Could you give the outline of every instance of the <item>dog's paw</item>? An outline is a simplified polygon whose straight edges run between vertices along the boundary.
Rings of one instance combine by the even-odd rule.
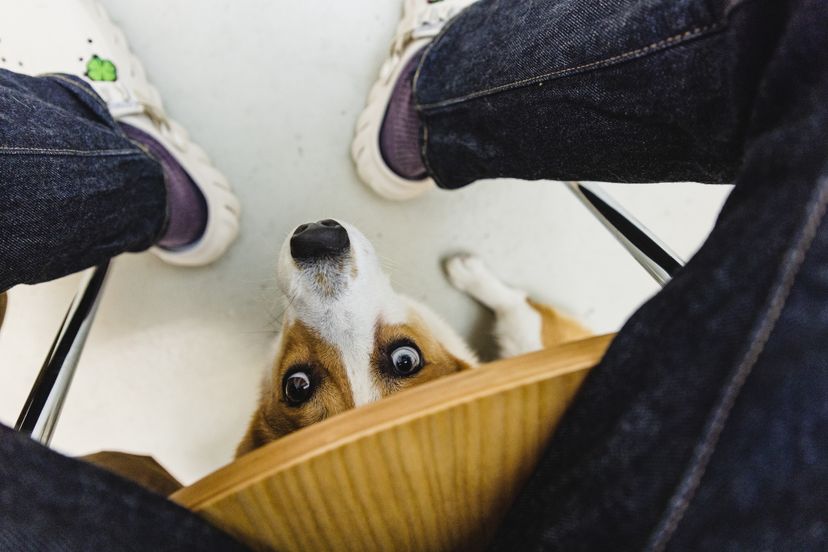
[[[449,280],[455,288],[461,291],[467,292],[471,289],[479,286],[491,277],[491,275],[486,266],[480,258],[472,255],[458,255],[446,260],[445,267]]]

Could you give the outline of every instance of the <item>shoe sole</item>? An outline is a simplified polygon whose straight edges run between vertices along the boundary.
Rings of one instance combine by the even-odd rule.
[[[171,143],[157,131],[149,133],[162,144],[190,176],[204,196],[208,207],[208,218],[204,233],[198,241],[191,245],[173,250],[154,247],[150,251],[167,263],[180,266],[204,266],[221,258],[238,236],[241,210],[239,202],[227,180],[215,169],[206,153],[203,149],[188,140],[187,147],[183,151]],[[97,17],[99,26],[111,34],[114,44],[124,49],[129,57],[135,74],[145,81],[149,89],[156,90],[147,77],[143,65],[130,49],[124,33],[111,19],[103,6],[96,0],[87,0]],[[129,122],[130,117],[126,117],[122,121]],[[178,125],[171,118],[170,123]],[[149,131],[145,126],[142,130]]]

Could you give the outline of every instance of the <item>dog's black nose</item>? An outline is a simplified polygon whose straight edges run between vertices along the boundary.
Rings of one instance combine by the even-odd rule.
[[[349,249],[350,243],[347,230],[334,220],[328,219],[317,222],[304,224],[296,229],[290,241],[291,255],[296,261],[310,261],[323,258],[335,257],[343,254]]]

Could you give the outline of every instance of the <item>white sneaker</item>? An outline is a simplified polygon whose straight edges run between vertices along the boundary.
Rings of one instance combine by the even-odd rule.
[[[403,14],[392,44],[390,54],[381,67],[379,78],[371,88],[366,107],[358,118],[351,153],[360,179],[382,197],[393,200],[407,200],[418,196],[435,186],[433,179],[411,180],[400,177],[385,163],[380,148],[380,133],[389,101],[400,74],[412,58],[433,40],[448,22],[476,0],[439,0],[435,2],[427,0],[404,0]]]
[[[151,250],[163,260],[172,264],[190,266],[205,265],[217,259],[227,250],[238,234],[240,206],[227,180],[212,164],[204,151],[189,140],[186,131],[166,115],[157,89],[148,82],[144,68],[129,48],[123,32],[111,21],[102,6],[95,0],[0,0],[0,68],[30,75],[53,73],[73,74],[86,80],[106,103],[114,118],[140,129],[164,146],[197,185],[207,201],[208,219],[204,234],[193,244],[174,251],[156,247]]]

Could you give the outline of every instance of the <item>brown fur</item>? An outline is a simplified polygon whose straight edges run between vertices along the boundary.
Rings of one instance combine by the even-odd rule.
[[[300,322],[296,322],[284,330],[281,350],[277,353],[278,365],[274,367],[273,377],[269,387],[264,389],[257,409],[236,454],[240,456],[292,432],[354,407],[349,381],[337,350],[318,336],[314,331]],[[374,349],[370,367],[383,397],[445,375],[470,368],[468,364],[452,356],[431,337],[431,333],[423,322],[415,317],[410,323],[398,325],[377,324]],[[425,364],[421,371],[409,378],[395,378],[382,369],[389,344],[404,338],[416,344],[422,354]],[[283,398],[282,380],[285,374],[298,365],[307,365],[316,374],[318,385],[309,401],[299,406],[291,406]]]
[[[471,368],[467,363],[453,356],[435,340],[431,336],[431,332],[421,320],[415,318],[408,323],[397,325],[378,324],[376,332],[374,353],[371,362],[371,367],[383,397],[394,393],[438,378],[443,376]],[[406,339],[417,345],[421,352],[424,363],[423,368],[413,376],[404,378],[394,377],[388,374],[383,368],[388,346],[394,342]]]
[[[7,296],[5,292],[0,295],[0,327],[2,327],[5,315],[6,308],[7,302]]]
[[[269,387],[262,390],[260,401],[244,437],[237,449],[238,456],[308,425],[321,421],[333,415],[353,407],[351,389],[338,351],[324,340],[313,330],[301,322],[295,322],[283,330],[281,347],[276,356],[277,361]],[[306,365],[315,375],[319,384],[308,403],[297,406],[290,406],[283,397],[282,381],[288,371],[299,365]]]
[[[541,341],[544,348],[551,348],[569,342],[592,336],[593,334],[578,322],[571,318],[558,312],[557,310],[549,306],[529,300],[528,301],[529,305],[542,316],[542,332]]]

